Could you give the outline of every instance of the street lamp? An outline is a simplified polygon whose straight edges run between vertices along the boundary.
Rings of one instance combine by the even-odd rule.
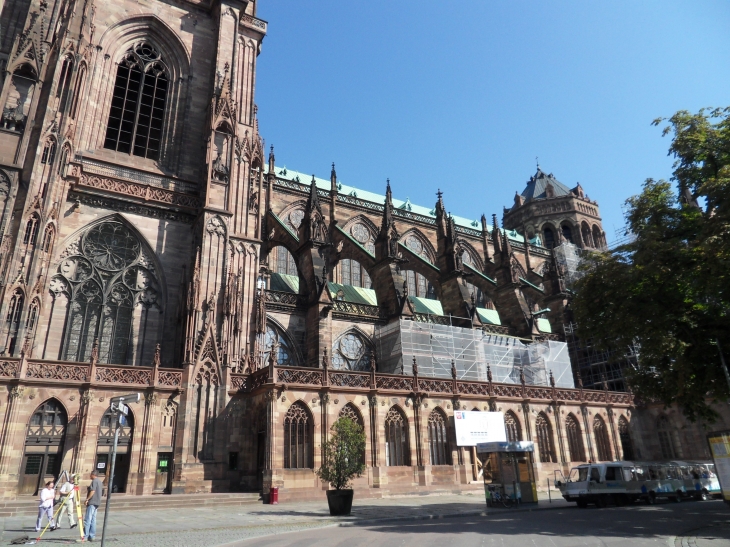
[[[105,546],[104,545],[107,522],[110,509],[110,500],[112,491],[114,476],[116,455],[119,435],[119,428],[120,420],[124,420],[128,413],[128,404],[133,403],[138,403],[141,398],[140,392],[126,395],[114,397],[110,399],[110,410],[115,420],[115,424],[114,439],[111,458],[111,465],[107,485],[107,498],[106,498],[104,519],[102,531],[101,547]]]

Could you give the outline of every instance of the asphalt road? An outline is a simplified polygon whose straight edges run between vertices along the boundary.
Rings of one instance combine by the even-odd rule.
[[[310,547],[356,547],[373,546],[382,547],[412,545],[419,547],[452,547],[489,546],[512,547],[539,546],[562,547],[595,546],[730,547],[730,509],[720,501],[703,502],[665,503],[652,506],[640,505],[606,509],[569,507],[561,509],[495,513],[478,517],[464,517],[339,527],[330,527],[282,534],[232,543],[228,547]]]

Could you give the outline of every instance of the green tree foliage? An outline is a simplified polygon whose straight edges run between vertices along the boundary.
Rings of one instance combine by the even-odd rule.
[[[580,336],[595,340],[606,349],[626,347],[635,342],[640,345],[638,368],[629,374],[630,387],[641,398],[679,405],[690,419],[712,419],[716,416],[709,404],[728,400],[730,393],[721,365],[719,347],[723,350],[727,361],[730,343],[730,109],[701,109],[696,115],[683,110],[668,119],[655,120],[654,125],[666,124],[663,133],[673,135],[669,153],[674,156],[673,185],[665,181],[646,180],[642,193],[627,200],[627,232],[633,236],[630,242],[607,252],[593,255],[587,260],[585,276],[578,282],[573,306]]]
[[[353,478],[358,477],[362,474],[365,468],[364,460],[365,434],[361,426],[348,417],[340,417],[331,428],[332,434],[329,440],[324,445],[322,466],[318,469],[317,474],[320,479],[330,484],[336,490],[347,489]]]

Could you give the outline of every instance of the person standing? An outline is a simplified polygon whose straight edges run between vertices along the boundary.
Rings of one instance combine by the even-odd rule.
[[[96,471],[92,471],[90,475],[91,481],[85,502],[87,508],[84,520],[84,529],[86,541],[93,541],[96,534],[96,519],[98,508],[101,502],[103,487],[103,483],[98,477]]]
[[[65,506],[61,510],[55,527],[60,528],[64,511],[67,513],[70,529],[75,528],[77,524],[75,520],[74,513],[75,506],[74,504],[75,496],[74,485],[67,477],[60,490],[61,501]]]
[[[55,529],[55,524],[53,516],[53,505],[55,496],[54,481],[48,481],[43,489],[41,490],[39,498],[38,516],[35,528],[35,532],[39,532],[41,528],[43,516],[45,515],[51,527],[51,531]]]

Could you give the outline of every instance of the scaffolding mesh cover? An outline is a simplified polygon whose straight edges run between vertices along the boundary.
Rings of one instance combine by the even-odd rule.
[[[584,275],[578,270],[582,257],[582,249],[568,242],[565,242],[554,248],[554,254],[557,265],[562,266],[565,283],[568,288],[572,288],[577,280]]]
[[[526,383],[532,385],[548,385],[550,370],[554,376],[557,387],[574,388],[571,365],[566,343],[554,341],[525,343],[517,338],[492,334],[479,330],[400,319],[384,326],[377,327],[375,335],[378,358],[378,370],[387,373],[412,374],[412,364],[414,355],[418,366],[419,375],[451,379],[451,361],[455,363],[458,379],[470,381],[487,381],[487,364],[491,369],[493,382],[520,383],[520,369],[524,371]]]

